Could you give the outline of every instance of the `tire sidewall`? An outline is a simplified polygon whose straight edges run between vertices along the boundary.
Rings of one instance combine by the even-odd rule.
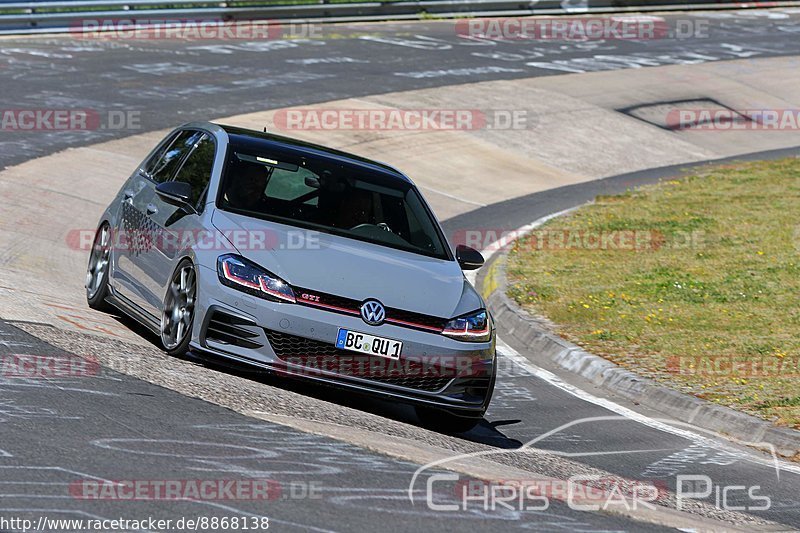
[[[100,286],[92,298],[89,297],[88,290],[86,295],[88,306],[93,309],[98,310],[107,310],[109,306],[107,305],[105,300],[109,293],[109,287],[108,283],[112,260],[112,250],[109,250],[109,256],[108,265],[103,275]],[[90,253],[89,262],[91,262],[91,256],[94,252],[94,247],[101,232],[105,228],[110,228],[109,223],[105,222],[100,225],[95,234],[92,245],[92,250]],[[89,265],[87,265],[87,270],[88,272]]]
[[[176,357],[181,357],[185,356],[189,349],[193,333],[194,325],[196,318],[197,300],[198,286],[197,269],[193,262],[189,259],[184,259],[179,264],[170,278],[170,283],[177,272],[187,266],[191,266],[195,272],[195,294],[194,292],[195,305],[192,311],[192,319],[190,322],[188,330],[182,341],[175,347],[171,349],[167,348],[163,341],[163,337],[161,337],[162,347],[168,355]],[[165,307],[167,294],[165,292],[164,300],[161,305]],[[162,317],[164,312],[162,308]]]

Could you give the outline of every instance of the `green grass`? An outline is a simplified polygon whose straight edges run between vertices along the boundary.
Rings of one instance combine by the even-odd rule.
[[[774,420],[779,424],[800,428],[800,171],[800,160],[793,159],[727,166],[679,181],[669,181],[616,196],[602,197],[568,217],[550,221],[541,232],[518,242],[508,258],[509,294],[526,309],[554,320],[562,336],[620,365],[694,395]],[[590,249],[576,245],[558,249],[542,244],[550,231],[560,234],[609,235],[623,230],[653,237],[638,249]],[[715,370],[712,364],[736,362]]]

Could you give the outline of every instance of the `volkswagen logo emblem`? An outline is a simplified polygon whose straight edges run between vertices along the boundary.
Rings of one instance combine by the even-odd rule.
[[[365,323],[375,326],[380,325],[384,322],[386,314],[384,306],[379,301],[372,299],[373,300],[368,300],[363,303],[360,308],[360,314]]]

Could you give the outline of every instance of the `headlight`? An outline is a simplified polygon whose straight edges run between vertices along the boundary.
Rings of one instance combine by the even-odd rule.
[[[245,259],[235,255],[225,255],[218,258],[218,275],[221,282],[225,285],[262,298],[277,301],[296,302],[294,294],[290,286],[280,278]]]
[[[446,325],[442,334],[455,339],[464,341],[481,342],[489,341],[491,339],[492,329],[491,317],[486,310],[481,310],[450,320]]]

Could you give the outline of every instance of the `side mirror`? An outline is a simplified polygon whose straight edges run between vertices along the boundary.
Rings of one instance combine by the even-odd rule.
[[[155,189],[158,196],[166,202],[179,207],[188,208],[193,211],[194,209],[191,204],[192,188],[189,183],[173,181],[159,183]]]
[[[462,270],[472,270],[479,269],[484,263],[484,258],[477,250],[465,245],[458,245],[456,248],[456,259]]]

